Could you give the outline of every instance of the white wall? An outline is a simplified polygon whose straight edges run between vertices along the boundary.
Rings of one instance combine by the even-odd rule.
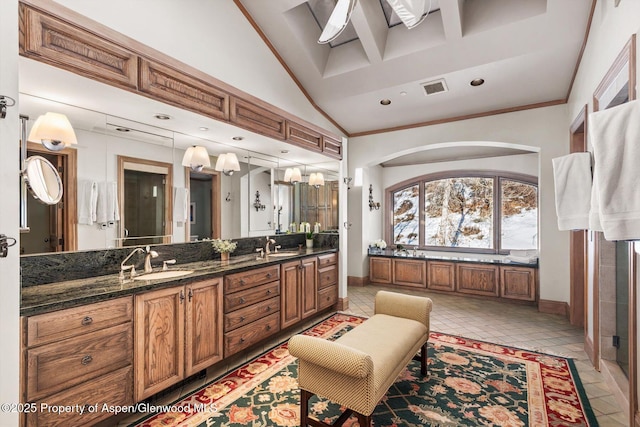
[[[20,353],[19,316],[20,287],[19,278],[19,243],[9,249],[8,258],[0,258],[0,342],[2,342],[2,354],[0,358],[0,403],[19,403],[19,357]],[[6,119],[0,119],[0,191],[0,233],[19,240],[18,219],[19,181],[18,146],[20,138],[19,125],[19,109],[17,105],[7,109]],[[18,0],[1,0],[0,5],[0,94],[18,100]],[[0,426],[18,426],[18,413],[4,411],[0,412]]]
[[[569,302],[568,234],[557,230],[551,158],[566,154],[568,150],[568,120],[566,104],[460,121],[361,137],[351,139],[349,147],[349,171],[361,166],[371,171],[380,163],[400,155],[409,154],[437,144],[484,141],[489,145],[518,147],[539,153],[538,171],[540,198],[540,299]],[[366,243],[381,237],[382,209],[372,216],[368,208],[368,185],[373,182],[375,191],[381,191],[373,197],[381,199],[384,183],[381,179],[371,178],[365,173],[365,177],[360,212],[349,212],[349,217],[362,216],[362,239],[350,239],[348,251],[350,261],[349,276],[367,277],[366,260]],[[378,226],[363,225],[372,218],[378,222]]]

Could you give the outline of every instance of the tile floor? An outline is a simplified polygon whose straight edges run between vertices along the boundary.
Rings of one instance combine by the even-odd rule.
[[[600,373],[592,367],[583,348],[583,329],[574,327],[562,316],[539,313],[535,307],[519,305],[474,298],[432,293],[408,289],[388,288],[373,285],[364,287],[352,287],[348,289],[349,308],[346,312],[358,315],[369,316],[373,315],[375,293],[381,289],[429,296],[434,304],[431,316],[431,330],[440,332],[574,358],[580,376],[597,419],[601,427],[615,427],[628,426],[626,415],[618,405]],[[238,355],[207,371],[207,375],[191,381],[159,397],[153,399],[152,404],[167,404],[187,395],[203,385],[253,358],[276,345],[287,340],[291,335],[303,331],[316,323],[321,319],[315,318],[301,325],[295,330],[276,336],[249,354]],[[141,417],[141,414],[112,419],[98,425],[102,427],[113,426],[125,426]]]

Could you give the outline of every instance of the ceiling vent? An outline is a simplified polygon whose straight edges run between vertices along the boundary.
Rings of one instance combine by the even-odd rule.
[[[447,92],[448,90],[446,83],[444,79],[439,79],[433,81],[422,83],[420,84],[423,88],[425,96],[427,96],[443,92]]]

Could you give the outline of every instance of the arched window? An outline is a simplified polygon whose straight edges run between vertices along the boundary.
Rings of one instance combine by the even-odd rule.
[[[427,249],[498,253],[514,249],[536,249],[538,245],[538,202],[537,177],[497,172],[469,172],[457,171],[423,176],[396,185],[386,190],[388,205],[386,216],[386,240],[395,245],[418,247]]]

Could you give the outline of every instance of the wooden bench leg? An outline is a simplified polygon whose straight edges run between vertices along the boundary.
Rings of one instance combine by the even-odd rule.
[[[359,413],[355,413],[357,417],[360,427],[371,427],[371,415],[367,416]]]
[[[427,347],[428,343],[426,343],[422,346],[421,351],[421,358],[420,356],[421,362],[421,374],[425,377],[428,373],[428,363],[427,352],[428,354]]]
[[[300,427],[308,427],[308,407],[309,399],[314,395],[306,390],[300,389]]]

